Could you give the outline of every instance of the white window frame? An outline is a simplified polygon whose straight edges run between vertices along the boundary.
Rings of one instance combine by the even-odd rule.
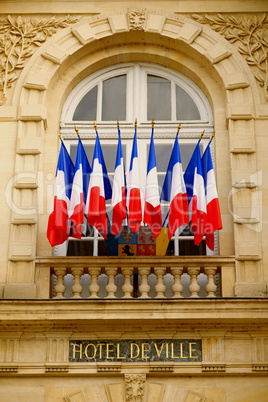
[[[134,129],[134,122],[136,117],[138,122],[137,136],[138,140],[138,149],[140,168],[140,181],[141,187],[144,191],[147,168],[147,158],[142,157],[147,154],[147,148],[150,142],[151,130],[151,123],[147,119],[147,74],[154,75],[171,80],[171,101],[172,109],[170,121],[156,121],[154,135],[155,144],[162,143],[169,143],[173,145],[179,122],[176,119],[176,109],[175,105],[176,93],[176,85],[180,86],[191,96],[199,111],[201,119],[191,121],[183,120],[179,136],[179,143],[196,143],[201,133],[205,130],[205,134],[202,141],[204,149],[214,131],[213,116],[211,108],[207,99],[199,87],[186,77],[175,71],[158,65],[146,63],[127,63],[109,67],[92,74],[79,83],[69,95],[63,107],[61,116],[60,131],[68,151],[71,144],[77,144],[77,136],[74,129],[76,125],[84,145],[88,143],[95,144],[95,130],[92,122],[84,121],[73,121],[72,117],[77,106],[86,93],[98,84],[97,107],[97,117],[96,121],[100,138],[102,145],[114,143],[117,139],[116,121],[101,121],[102,89],[102,82],[113,77],[126,74],[127,78],[126,99],[127,97],[126,121],[120,121],[122,143],[127,146],[125,165],[126,177],[128,174]],[[174,251],[176,256],[179,252],[179,240],[188,240],[186,236],[180,237],[177,232],[173,235],[174,243]],[[66,255],[67,243],[55,248],[55,255]],[[97,243],[100,236],[95,229],[93,248],[93,254],[97,256]],[[218,239],[215,235],[216,241],[214,253],[217,254],[218,248]],[[212,158],[214,163],[214,146],[211,147]],[[207,255],[214,254],[207,247]]]

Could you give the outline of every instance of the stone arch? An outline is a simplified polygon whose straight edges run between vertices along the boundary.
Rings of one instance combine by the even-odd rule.
[[[18,118],[17,149],[15,173],[32,171],[31,179],[24,177],[15,186],[15,200],[22,207],[23,192],[30,192],[32,199],[31,209],[36,211],[28,215],[13,214],[11,235],[10,250],[11,272],[19,260],[28,265],[29,281],[33,276],[33,263],[36,253],[36,243],[39,254],[51,254],[46,238],[46,226],[50,193],[42,194],[48,187],[52,188],[57,152],[57,131],[62,106],[68,95],[76,84],[87,75],[108,64],[115,64],[125,61],[151,61],[178,70],[193,80],[201,88],[208,98],[213,109],[215,121],[218,168],[218,176],[223,172],[225,177],[224,190],[219,194],[223,204],[222,214],[226,229],[220,237],[223,253],[235,253],[238,261],[244,266],[248,261],[256,263],[260,258],[261,246],[259,232],[255,230],[255,237],[249,236],[247,231],[259,225],[259,210],[253,217],[251,205],[254,191],[258,184],[254,175],[256,168],[254,123],[254,99],[258,104],[256,83],[246,63],[233,46],[207,27],[183,17],[135,10],[108,16],[100,16],[96,18],[84,19],[71,28],[67,28],[48,40],[32,57],[18,81],[12,98],[19,106]],[[232,212],[228,210],[227,193],[240,187],[243,180],[244,195],[232,196]],[[41,196],[38,212],[37,191],[38,185]],[[38,171],[42,177],[42,184],[38,183]],[[235,239],[235,251],[233,248],[233,230]],[[12,236],[12,230],[16,232],[16,236]],[[260,275],[258,267],[255,272]],[[53,164],[53,172],[49,168]]]

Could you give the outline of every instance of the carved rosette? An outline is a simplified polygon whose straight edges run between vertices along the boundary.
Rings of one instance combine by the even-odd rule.
[[[18,18],[14,19],[10,16],[0,19],[0,105],[3,105],[7,99],[7,89],[11,87],[13,82],[17,80],[21,71],[24,67],[27,59],[32,56],[36,48],[42,45],[46,40],[49,37],[56,33],[59,28],[64,28],[71,24],[77,22],[80,18],[68,16],[70,15],[60,18],[53,17],[37,19],[33,18],[29,19],[23,19],[19,16]]]
[[[252,69],[254,75],[260,86],[264,88],[265,94],[265,99],[268,103],[268,18],[265,13],[259,16],[255,15],[251,18],[241,17],[219,14],[215,16],[209,15],[192,15],[192,18],[203,24],[209,24],[211,28],[222,35],[231,43],[236,45],[237,49],[244,57],[248,64]]]
[[[125,377],[126,402],[142,402],[144,393],[146,379],[146,375],[140,374],[136,375],[126,374]]]
[[[127,15],[128,15],[129,25],[130,30],[144,30],[144,26],[146,18],[145,14],[145,10],[140,10],[132,11],[128,10]]]

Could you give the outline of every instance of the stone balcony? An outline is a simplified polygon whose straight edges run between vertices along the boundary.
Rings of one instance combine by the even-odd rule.
[[[231,256],[191,256],[153,257],[44,257],[36,258],[36,279],[38,292],[37,299],[87,299],[91,300],[140,299],[165,300],[187,298],[209,298],[234,297],[235,273],[235,258]]]

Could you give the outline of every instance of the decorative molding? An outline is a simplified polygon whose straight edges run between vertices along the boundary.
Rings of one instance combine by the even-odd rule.
[[[97,367],[97,372],[121,372],[121,364],[113,364],[115,365],[107,364],[98,364]]]
[[[150,365],[149,371],[152,372],[162,372],[160,373],[169,372],[174,372],[174,366],[172,365],[152,365],[151,367]]]
[[[131,375],[133,374],[126,374],[125,377],[126,398],[126,402],[142,402],[145,388],[146,376],[145,374]]]
[[[6,102],[7,98],[7,89],[11,87],[13,82],[19,78],[21,72],[25,65],[27,59],[33,55],[36,47],[40,47],[46,40],[49,37],[56,33],[59,28],[65,28],[69,25],[77,22],[80,17],[72,17],[69,15],[59,18],[54,17],[37,19],[33,18],[28,19],[24,19],[20,16],[15,19],[10,16],[0,19],[0,106]]]
[[[268,18],[265,13],[259,16],[255,15],[251,18],[238,17],[231,15],[218,14],[214,16],[208,15],[197,15],[195,14],[191,17],[202,24],[209,24],[211,28],[223,36],[232,44],[236,43],[238,52],[243,55],[249,66],[253,68],[253,73],[260,86],[264,88],[265,95],[265,99],[268,103],[268,22]]]
[[[130,11],[128,8],[127,13],[127,14],[129,22],[129,29],[132,30],[144,30],[145,22],[146,18],[145,13],[145,9],[142,10]]]
[[[17,373],[18,371],[18,366],[12,365],[8,365],[2,366],[1,364],[0,369],[0,373]]]
[[[202,372],[225,372],[226,370],[226,365],[224,363],[220,363],[216,362],[217,363],[210,362],[208,363],[202,363]]]
[[[252,371],[264,372],[268,372],[268,362],[263,362],[265,363],[259,362],[255,363],[252,363]]]
[[[69,366],[67,365],[51,365],[47,364],[45,368],[45,372],[48,373],[65,373],[69,372]]]

